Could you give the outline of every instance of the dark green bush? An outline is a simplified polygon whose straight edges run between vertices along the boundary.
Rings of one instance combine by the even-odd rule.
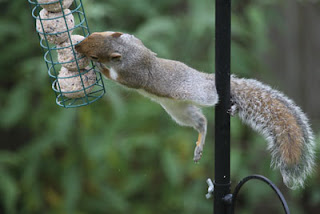
[[[173,122],[160,106],[109,81],[105,81],[107,92],[103,99],[88,106],[77,109],[64,109],[56,105],[36,33],[28,2],[3,0],[0,4],[2,17],[0,21],[0,45],[1,49],[0,66],[0,128],[1,138],[0,149],[0,213],[12,214],[55,213],[96,213],[118,214],[127,213],[139,214],[160,213],[212,213],[212,201],[204,199],[207,187],[205,181],[207,177],[213,177],[213,109],[206,109],[209,122],[209,132],[203,158],[199,165],[192,162],[194,143],[198,135],[193,129],[178,126]],[[144,0],[127,1],[123,0],[83,0],[91,32],[108,30],[128,32],[136,35],[151,49],[161,57],[179,60],[202,71],[214,72],[214,1],[204,0],[164,0],[160,1]],[[268,27],[274,23],[270,17],[279,20],[275,9],[279,3],[275,1],[245,1],[233,0],[232,33],[232,71],[240,76],[252,77],[263,74],[267,68],[261,59],[262,55],[272,47],[267,35]],[[243,125],[235,117],[232,121],[232,174],[233,186],[242,178],[250,174],[257,173],[270,177],[284,192],[294,213],[304,213],[304,206],[311,207],[320,202],[319,175],[313,176],[305,190],[290,191],[283,186],[279,172],[269,169],[270,158],[264,140]],[[281,208],[274,195],[264,186],[257,183],[241,195],[239,206],[239,213],[277,213]]]

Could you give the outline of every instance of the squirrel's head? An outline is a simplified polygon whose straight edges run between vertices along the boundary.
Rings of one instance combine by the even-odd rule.
[[[145,47],[142,41],[132,35],[128,34],[124,34],[119,32],[112,32],[108,31],[106,32],[97,32],[93,33],[86,38],[81,42],[75,46],[76,51],[85,55],[92,60],[98,62],[102,63],[108,66],[115,67],[131,66],[136,63],[141,64],[142,60],[149,59],[157,55]]]
[[[106,31],[108,32],[99,32],[93,33],[86,38],[81,42],[75,46],[76,51],[85,55],[92,60],[95,61],[102,63],[107,63],[119,61],[121,60],[121,50],[119,49],[119,45],[117,45],[117,41],[122,34],[123,36],[123,33],[117,32],[110,32]]]

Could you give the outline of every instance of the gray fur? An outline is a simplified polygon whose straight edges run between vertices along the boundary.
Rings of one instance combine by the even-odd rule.
[[[142,42],[133,36],[125,34],[120,37],[115,46],[121,46],[116,49],[122,54],[122,60],[118,63],[110,63],[109,67],[112,67],[118,71],[120,75],[128,79],[129,87],[140,89],[140,88],[152,94],[176,100],[192,102],[204,106],[211,106],[217,104],[218,98],[214,81],[214,76],[209,74],[203,73],[189,67],[183,63],[171,60],[159,58],[142,44]],[[206,93],[206,91],[212,91],[212,93]]]
[[[279,168],[285,184],[289,187],[294,189],[303,185],[306,178],[312,171],[314,164],[314,156],[315,145],[312,132],[307,117],[295,103],[280,92],[255,80],[245,79],[239,79],[233,76],[232,83],[231,93],[233,106],[241,119],[252,128],[262,134],[266,139],[268,143],[268,148],[271,152],[272,157],[272,161],[271,165],[275,168]],[[199,133],[206,133],[206,121],[199,108],[192,105],[190,103],[200,106],[213,106],[217,103],[218,97],[216,92],[214,75],[202,73],[180,62],[158,58],[152,54],[152,60],[150,64],[148,82],[143,88],[148,91],[155,92],[174,99],[174,101],[160,103],[178,124],[194,127]],[[276,142],[276,138],[280,133],[286,131],[286,127],[275,127],[275,121],[271,121],[269,117],[263,115],[272,115],[276,110],[270,105],[261,111],[261,101],[269,96],[273,99],[278,100],[286,106],[286,110],[295,117],[303,133],[303,145],[301,158],[300,162],[292,166],[287,165],[282,156],[282,152],[279,147],[282,142]],[[257,89],[257,97],[247,96],[244,87]],[[195,159],[200,159],[202,152],[204,141],[199,148],[195,148]],[[200,120],[205,121],[202,124],[204,131],[199,130],[197,126]],[[177,102],[176,100],[185,101],[183,102]],[[253,106],[253,100],[255,101]]]
[[[129,34],[112,37],[108,32],[102,35],[103,41],[100,40],[101,34],[96,35],[99,39],[88,40],[88,38],[84,40],[84,49],[81,43],[75,48],[88,56],[93,55],[98,56],[100,62],[112,68],[119,78],[115,80],[123,85],[133,89],[159,103],[179,125],[194,127],[203,137],[200,143],[195,149],[194,160],[198,161],[201,157],[207,129],[207,122],[199,107],[204,106],[214,106],[218,101],[218,95],[216,90],[214,74],[206,74],[189,67],[181,62],[158,58],[155,53],[146,48],[140,40]],[[292,101],[280,92],[255,80],[237,78],[232,75],[231,80],[231,97],[232,107],[229,112],[232,116],[237,113],[242,120],[265,137],[268,143],[268,148],[271,152],[272,158],[272,167],[280,169],[285,184],[291,188],[302,187],[307,176],[311,173],[314,166],[315,146],[313,134],[306,116]],[[285,153],[290,151],[281,151],[281,147],[292,149],[296,144],[301,151],[298,163],[287,164]],[[291,139],[290,125],[285,119],[286,114],[291,116],[301,131],[300,139]],[[111,53],[120,53],[122,58],[113,60],[109,57]],[[288,135],[288,142],[280,142],[276,140],[282,136]],[[284,114],[275,117],[280,111]]]
[[[271,152],[272,157],[272,161],[271,165],[275,168],[279,168],[282,175],[284,183],[289,187],[293,189],[299,187],[303,187],[306,177],[311,174],[314,167],[315,149],[314,137],[307,118],[300,108],[293,103],[294,102],[280,92],[255,80],[245,79],[239,79],[232,76],[232,86],[231,91],[232,101],[236,106],[240,118],[247,124],[255,130],[262,134],[266,139],[268,143],[268,148]],[[282,152],[279,146],[282,142],[276,142],[276,136],[280,134],[279,132],[285,132],[287,127],[277,127],[270,117],[265,117],[263,113],[266,113],[271,116],[277,109],[272,106],[270,106],[261,113],[259,102],[255,102],[255,105],[252,105],[252,98],[256,101],[266,99],[266,97],[270,97],[283,103],[286,108],[285,110],[294,116],[303,133],[303,141],[302,154],[299,163],[292,165],[287,165],[282,156]],[[254,89],[259,96],[256,97],[248,96],[245,91],[249,88]]]

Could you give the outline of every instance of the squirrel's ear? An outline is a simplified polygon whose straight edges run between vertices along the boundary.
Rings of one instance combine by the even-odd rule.
[[[114,38],[118,38],[122,35],[124,34],[120,32],[115,32],[110,35]]]
[[[119,53],[114,53],[116,52],[112,53],[111,54],[110,56],[112,60],[116,59],[120,59],[121,58],[121,54]]]

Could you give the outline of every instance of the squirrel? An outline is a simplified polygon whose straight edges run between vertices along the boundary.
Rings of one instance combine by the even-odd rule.
[[[107,32],[96,32],[90,35],[74,47],[76,50],[96,62],[96,66],[104,76],[126,87],[134,90],[160,104],[178,125],[193,127],[199,133],[194,152],[194,162],[199,161],[202,155],[207,129],[207,121],[200,108],[213,106],[219,102],[215,84],[215,75],[201,72],[194,69],[181,62],[157,57],[155,53],[145,47],[142,41],[132,35],[119,32],[105,31]],[[229,112],[233,117],[236,113],[242,121],[263,135],[266,139],[272,158],[271,166],[279,168],[286,186],[293,189],[304,186],[305,178],[313,172],[315,153],[315,146],[313,134],[306,116],[293,101],[280,92],[256,80],[240,78],[231,75],[231,108]]]

